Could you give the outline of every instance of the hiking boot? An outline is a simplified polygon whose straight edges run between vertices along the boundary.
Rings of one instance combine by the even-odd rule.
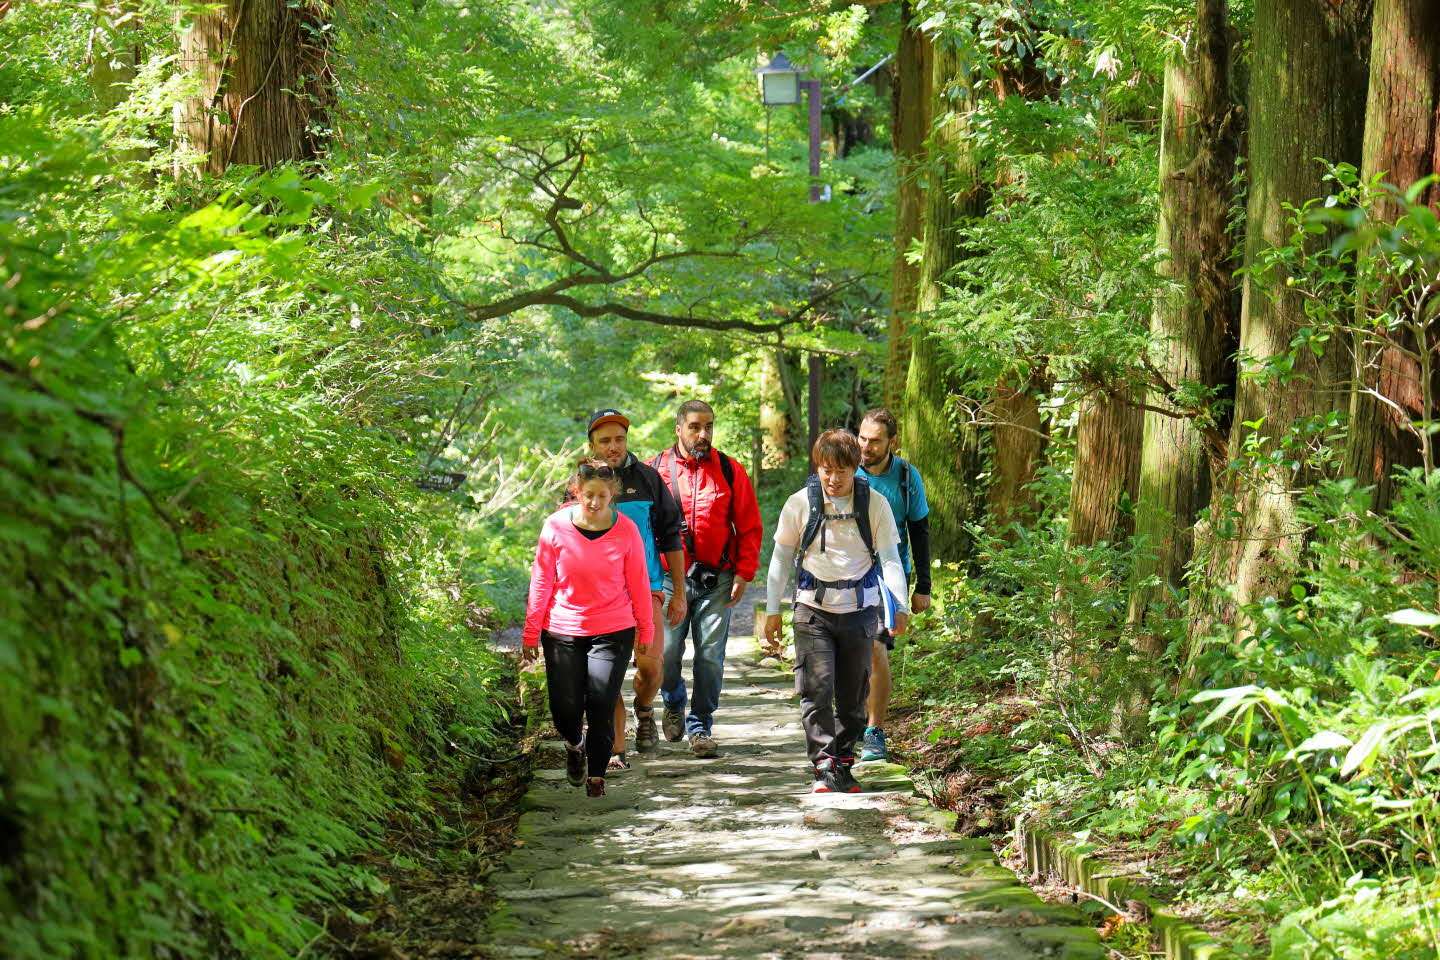
[[[604,777],[591,777],[586,779],[586,795],[590,798],[597,798],[605,796],[606,788],[606,782]]]
[[[717,745],[715,741],[708,733],[696,733],[689,736],[689,742],[692,754],[697,758],[711,758],[717,755]]]
[[[816,765],[814,769],[814,782],[811,789],[811,793],[828,793],[843,792],[836,778],[837,765],[832,761],[826,760]]]
[[[666,705],[664,710],[662,722],[662,730],[666,739],[671,742],[679,742],[684,735],[684,718],[681,711]]]
[[[848,793],[852,794],[862,792],[862,785],[854,778],[849,764],[841,762],[833,765],[830,777],[835,786],[835,792]]]
[[[566,743],[566,776],[569,783],[573,786],[580,786],[585,779],[586,763],[586,758],[582,747]]]
[[[658,746],[658,735],[653,713],[653,707],[645,708],[635,707],[635,714],[637,722],[635,738],[635,745],[638,752],[654,752]]]
[[[863,762],[878,761],[885,761],[889,759],[886,739],[883,729],[876,727],[867,727],[863,735],[859,760]]]

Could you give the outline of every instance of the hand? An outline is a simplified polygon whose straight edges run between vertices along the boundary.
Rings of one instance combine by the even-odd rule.
[[[684,619],[688,611],[688,604],[683,586],[672,593],[667,613],[667,622],[670,627],[677,627]]]
[[[931,598],[929,595],[916,592],[912,597],[911,602],[911,611],[912,615],[921,613],[931,606]]]
[[[782,625],[782,616],[778,614],[767,614],[765,620],[763,628],[763,638],[766,643],[773,646],[777,646],[781,643]]]
[[[737,576],[734,581],[731,592],[730,600],[726,603],[727,608],[734,607],[741,599],[749,585],[749,580],[742,579]]]
[[[521,654],[521,666],[523,668],[537,661],[539,657],[540,650],[540,646],[523,646]]]
[[[895,622],[893,627],[890,631],[891,636],[897,639],[903,636],[908,627],[909,615],[904,613],[897,612],[895,616]]]

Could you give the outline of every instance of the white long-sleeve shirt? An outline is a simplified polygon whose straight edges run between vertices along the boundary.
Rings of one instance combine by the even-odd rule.
[[[821,497],[828,518],[824,525],[824,550],[818,534],[807,550],[801,566],[819,581],[861,580],[869,570],[872,562],[853,515],[843,520],[837,517],[851,515],[854,509],[853,496],[837,498]],[[809,515],[808,492],[803,488],[786,500],[774,536],[775,543],[767,578],[767,613],[778,613],[793,568],[795,555]],[[899,537],[892,513],[885,498],[872,493],[869,504],[870,527],[876,552],[880,557],[881,579],[896,599],[898,612],[908,614],[908,586],[898,551]],[[823,601],[818,603],[814,590],[797,591],[796,601],[832,613],[847,613],[881,604],[878,586],[863,589],[862,603],[857,605],[856,590],[826,590]]]

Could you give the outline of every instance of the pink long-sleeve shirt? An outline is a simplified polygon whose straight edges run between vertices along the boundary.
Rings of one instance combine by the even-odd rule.
[[[538,646],[542,629],[565,635],[589,636],[636,628],[637,644],[653,635],[653,613],[645,546],[634,522],[616,510],[614,525],[600,537],[588,540],[576,527],[571,516],[576,508],[569,504],[547,518],[541,532],[532,571],[527,612],[522,641],[525,646]]]

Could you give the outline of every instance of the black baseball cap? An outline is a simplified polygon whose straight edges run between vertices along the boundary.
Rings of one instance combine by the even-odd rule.
[[[628,432],[630,421],[616,409],[607,408],[595,412],[590,415],[587,435],[593,434],[596,429],[610,423],[615,423],[620,425]]]

